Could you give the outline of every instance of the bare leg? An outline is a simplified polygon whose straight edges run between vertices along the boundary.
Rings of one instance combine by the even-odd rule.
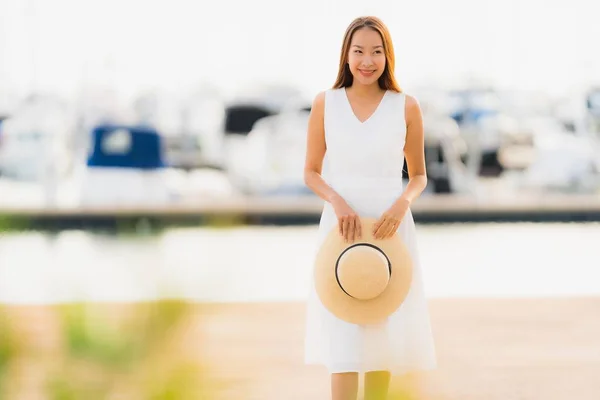
[[[356,400],[358,393],[358,373],[351,372],[349,373],[333,373],[331,376],[331,382],[332,400]]]
[[[365,373],[365,383],[364,387],[365,395],[364,400],[386,400],[387,398],[389,387],[391,377],[389,372],[385,371],[373,371]]]

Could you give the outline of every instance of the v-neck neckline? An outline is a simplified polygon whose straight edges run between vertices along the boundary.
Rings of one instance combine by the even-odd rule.
[[[374,118],[378,111],[381,107],[384,101],[388,94],[389,90],[386,90],[383,95],[373,112],[363,121],[360,120],[354,111],[354,110],[347,94],[346,87],[342,88],[345,101],[351,114],[358,123],[360,125],[364,125]]]

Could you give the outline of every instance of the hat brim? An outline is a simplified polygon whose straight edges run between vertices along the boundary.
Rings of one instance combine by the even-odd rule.
[[[374,239],[372,232],[376,220],[369,218],[361,218],[362,239],[353,243],[345,243],[336,226],[329,232],[318,251],[316,256],[314,268],[314,281],[317,294],[324,306],[333,314],[344,321],[356,324],[373,324],[381,322],[398,309],[406,298],[410,289],[413,275],[413,263],[407,247],[397,233],[387,239]],[[375,246],[381,250],[389,260],[391,265],[391,272],[390,279],[386,288],[378,297],[368,300],[355,299],[344,292],[338,283],[335,270],[337,261],[346,248],[361,243]]]

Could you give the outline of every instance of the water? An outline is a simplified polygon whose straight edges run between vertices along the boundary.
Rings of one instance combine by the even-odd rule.
[[[195,301],[290,301],[303,300],[307,294],[317,226],[302,227],[243,227],[232,229],[172,229],[158,236],[137,238],[99,235],[81,231],[66,231],[56,235],[40,233],[19,233],[0,236],[0,303],[49,303],[81,300],[90,301],[133,301],[154,299],[164,296],[183,298]],[[597,239],[600,235],[600,224],[466,224],[462,225],[432,225],[418,226],[420,254],[428,297],[511,297],[600,295],[600,286],[597,251]]]

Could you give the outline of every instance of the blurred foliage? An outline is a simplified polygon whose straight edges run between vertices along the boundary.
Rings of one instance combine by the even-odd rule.
[[[21,216],[17,216],[0,214],[0,234],[4,232],[17,231],[23,231],[27,230],[31,228],[31,221],[27,217]]]
[[[66,340],[67,350],[72,357],[91,360],[104,366],[118,369],[130,366],[142,353],[141,344],[145,342],[127,332],[121,332],[118,327],[105,321],[93,321],[87,312],[85,304],[74,304],[66,307],[62,310],[64,322],[64,336]]]
[[[220,215],[208,216],[203,219],[206,225],[212,228],[230,228],[239,226],[247,223],[245,216],[241,215]]]
[[[45,307],[44,313],[51,313],[56,325],[57,340],[49,341],[52,348],[32,343],[39,337],[38,331],[32,335],[23,335],[21,340],[15,340],[20,336],[10,322],[10,314],[0,309],[0,399],[11,398],[15,390],[22,391],[28,388],[15,387],[15,382],[27,382],[31,380],[16,376],[26,370],[17,367],[24,357],[30,365],[42,370],[44,398],[55,400],[97,400],[115,398],[134,400],[209,399],[211,381],[207,377],[208,371],[185,339],[194,325],[194,311],[192,306],[182,301],[162,300],[150,303],[120,304],[91,304],[79,303]],[[46,321],[42,331],[48,331],[48,337],[52,338],[52,324]],[[26,316],[20,320],[31,319],[30,324],[39,324],[39,320]],[[17,310],[15,315],[27,315],[21,310]]]
[[[3,312],[0,311],[0,399],[5,399],[6,397],[1,388],[6,387],[6,372],[11,362],[19,352],[19,345],[15,339],[15,335],[10,325],[8,316]]]
[[[390,400],[422,400],[422,397],[415,395],[413,392],[409,391],[399,390],[395,390],[397,391],[392,391],[387,398]]]
[[[392,400],[422,400],[426,398],[421,392],[421,387],[418,374],[408,373],[397,377],[393,380],[393,384],[391,385],[389,394],[387,399]]]
[[[161,216],[144,217],[112,216],[98,218],[91,217],[73,218],[34,218],[22,215],[16,215],[0,214],[0,234],[5,233],[24,231],[31,231],[58,232],[73,229],[120,236],[122,237],[159,235],[169,228],[190,227],[204,227],[228,229],[248,224],[250,219],[242,215],[213,215],[193,217]]]

